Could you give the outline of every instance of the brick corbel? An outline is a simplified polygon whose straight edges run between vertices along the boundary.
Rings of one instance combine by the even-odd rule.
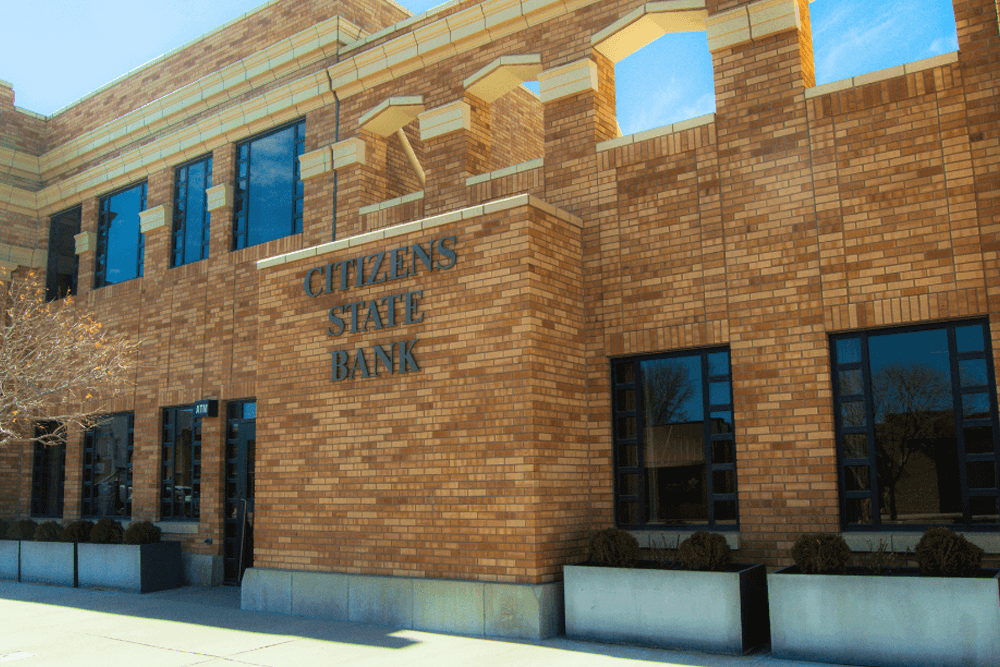
[[[562,66],[540,72],[538,76],[540,96],[543,103],[553,102],[586,91],[598,92],[598,73],[597,64],[588,57]]]
[[[96,247],[97,237],[96,233],[92,231],[82,232],[74,236],[76,254],[80,255],[90,251],[95,251]]]
[[[223,183],[207,189],[206,194],[207,201],[206,206],[208,211],[214,211],[231,205],[233,201],[233,188],[231,184]]]

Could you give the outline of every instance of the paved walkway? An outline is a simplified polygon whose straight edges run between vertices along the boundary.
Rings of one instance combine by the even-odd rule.
[[[0,582],[0,663],[16,663],[16,667],[107,667],[111,665],[144,667],[225,666],[310,667],[314,665],[345,667],[472,667],[492,664],[507,667],[636,667],[654,664],[687,667],[804,667],[816,664],[779,660],[765,654],[735,657],[588,643],[561,638],[532,642],[485,639],[240,610],[239,589],[225,587],[209,589],[191,587],[144,595]]]

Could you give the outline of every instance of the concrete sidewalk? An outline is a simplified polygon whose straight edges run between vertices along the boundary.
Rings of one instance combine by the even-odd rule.
[[[507,667],[627,667],[654,664],[690,667],[804,667],[816,664],[779,660],[765,654],[736,657],[589,643],[558,638],[534,643],[459,636],[240,610],[238,588],[186,588],[145,595],[0,582],[0,663],[15,662],[26,667],[106,667],[113,665],[145,667],[228,666],[309,667],[315,665],[379,667],[467,667],[481,665],[503,665]]]

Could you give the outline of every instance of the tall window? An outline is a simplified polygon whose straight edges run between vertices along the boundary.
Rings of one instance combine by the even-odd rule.
[[[612,362],[616,513],[618,527],[629,528],[684,525],[736,529],[738,518],[729,352],[724,349],[668,354]]]
[[[65,442],[46,446],[36,442],[34,449],[32,484],[31,513],[33,517],[61,518],[63,514],[65,467]],[[51,432],[55,424],[44,423],[37,426],[37,430]]]
[[[302,232],[303,198],[303,184],[300,178],[298,158],[304,151],[305,121],[301,120],[237,145],[237,176],[234,203],[234,230],[233,249],[240,249]]]
[[[50,229],[47,267],[46,298],[49,302],[77,292],[78,260],[75,250],[75,236],[80,233],[81,219],[81,207],[77,207],[53,216],[50,221]]]
[[[146,183],[144,182],[101,198],[99,210],[97,250],[95,277],[95,288],[126,281],[143,276],[144,248],[144,236],[141,232],[139,213],[145,209],[146,201]]]
[[[130,412],[111,415],[102,419],[100,424],[85,433],[83,456],[83,480],[81,512],[84,517],[99,518],[107,517],[126,518],[131,516],[132,506],[132,466],[134,442],[134,415]]]
[[[162,429],[161,492],[161,519],[198,519],[200,515],[201,451],[201,418],[194,415],[194,405],[164,409]]]
[[[988,527],[994,530],[998,523],[998,435],[996,390],[988,325],[985,321],[837,335],[832,338],[837,435],[840,466],[841,521],[845,529],[924,529],[930,525],[944,524],[967,528]]]
[[[175,172],[173,227],[171,266],[176,267],[199,261],[208,257],[210,234],[210,213],[207,209],[206,190],[211,187],[212,177],[212,157],[208,156],[177,168]]]

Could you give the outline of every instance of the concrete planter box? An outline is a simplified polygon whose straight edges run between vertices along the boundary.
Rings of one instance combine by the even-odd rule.
[[[19,581],[19,541],[15,540],[0,540],[0,580],[4,580]]]
[[[773,655],[778,658],[884,667],[909,667],[916,665],[979,667],[996,667],[1000,650],[1000,573],[992,570],[978,579],[921,577],[915,569],[910,576],[875,576],[849,573],[845,575],[803,575],[793,566],[767,575]]]
[[[741,565],[733,572],[695,572],[679,570],[627,569],[575,565],[564,567],[564,584],[566,635],[572,638],[602,642],[700,650],[718,653],[742,654],[764,645],[768,638],[766,571],[763,565]]]
[[[111,545],[82,543],[78,545],[78,575],[80,587],[97,587],[137,593],[147,593],[183,586],[183,572],[180,542],[163,542],[158,544],[140,545]]]
[[[76,585],[76,545],[71,543],[20,541],[20,581],[37,583],[52,584],[72,587]]]

